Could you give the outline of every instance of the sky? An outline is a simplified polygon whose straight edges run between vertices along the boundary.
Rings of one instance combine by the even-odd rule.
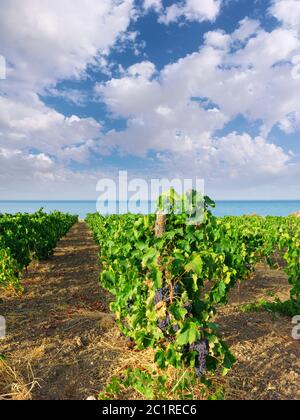
[[[116,178],[119,170],[127,170],[130,178],[203,178],[206,192],[214,199],[300,199],[300,0],[25,0],[1,0],[0,29],[0,200],[97,199],[96,184],[103,178]]]

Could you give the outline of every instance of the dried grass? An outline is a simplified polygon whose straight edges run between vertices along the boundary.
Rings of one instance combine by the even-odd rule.
[[[39,386],[37,379],[35,379],[30,365],[28,364],[27,368],[28,380],[25,379],[22,374],[17,371],[15,367],[11,367],[8,363],[4,361],[0,361],[0,400],[32,400],[32,391],[35,386]]]
[[[126,339],[120,339],[120,334],[117,328],[115,328],[106,333],[104,337],[97,343],[98,350],[107,352],[109,357],[109,349],[111,349],[111,362],[109,371],[103,384],[105,388],[110,382],[113,377],[121,377],[127,369],[139,369],[151,372],[155,371],[163,375],[166,375],[168,379],[166,386],[166,400],[178,399],[178,395],[176,393],[177,388],[185,375],[192,371],[189,369],[185,370],[180,370],[170,367],[166,370],[160,372],[157,367],[157,365],[154,361],[155,349],[149,349],[141,351],[129,350],[126,345]],[[208,390],[199,382],[185,393],[191,394],[194,400],[202,400],[204,393]],[[123,390],[122,395],[117,396],[122,399],[135,400],[141,400],[146,399],[144,395],[135,390],[132,389],[128,390]],[[117,352],[118,356],[116,359],[113,355]],[[218,387],[219,385],[216,381],[215,385]]]

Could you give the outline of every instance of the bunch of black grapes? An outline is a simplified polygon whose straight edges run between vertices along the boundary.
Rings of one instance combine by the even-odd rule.
[[[167,287],[164,287],[157,290],[154,299],[154,305],[156,305],[162,302],[164,302],[168,305],[170,302],[170,289],[167,285]],[[171,321],[170,316],[167,314],[165,318],[158,321],[158,327],[163,331],[161,332],[167,333],[167,331],[170,325]],[[174,297],[178,296],[180,291],[179,286],[180,285],[175,285],[173,291],[173,293]],[[174,329],[176,333],[176,325]]]
[[[170,302],[170,288],[168,287],[165,287],[158,289],[155,295],[154,300],[154,305],[156,305],[162,302],[164,302],[168,305]],[[158,327],[163,331],[161,332],[167,333],[169,327],[171,322],[171,317],[167,314],[165,318],[158,321]],[[192,304],[187,304],[185,307],[188,313],[187,312],[186,318],[192,316],[192,308],[193,310]],[[176,284],[173,289],[173,296],[176,297],[178,296],[180,292],[180,288],[178,284]],[[179,331],[179,326],[177,325],[173,325],[173,329],[175,333]]]
[[[185,347],[185,351],[193,351],[197,353],[195,364],[195,368],[196,374],[200,379],[206,371],[207,367],[207,357],[209,353],[209,345],[208,340],[202,339],[190,345]],[[154,299],[155,306],[161,302],[165,302],[168,305],[170,302],[170,287],[165,287],[157,290]],[[163,333],[167,334],[169,328],[171,323],[171,319],[168,313],[165,318],[158,321],[158,326]],[[193,316],[193,305],[189,302],[185,307],[186,311],[187,309],[186,319]],[[175,285],[173,292],[175,297],[179,295],[180,289],[178,285]],[[179,325],[173,325],[173,329],[175,333],[179,330]]]
[[[170,300],[170,289],[167,285],[167,287],[161,288],[157,290],[154,299],[154,304],[156,305],[161,302],[167,302],[167,304]],[[173,292],[174,297],[178,296],[180,290],[179,289],[179,285],[176,284],[174,287]]]
[[[206,359],[209,353],[209,345],[208,340],[203,339],[190,345],[189,350],[191,351],[195,351],[197,354],[195,362],[195,367],[196,375],[200,378],[203,376],[206,370],[207,366]]]
[[[164,319],[160,319],[158,322],[158,326],[162,331],[162,332],[166,333],[170,325],[170,318],[168,314]]]
[[[169,288],[167,287],[162,288],[158,289],[155,295],[154,300],[154,305],[156,305],[160,303],[160,302],[164,302],[168,300],[169,298]]]

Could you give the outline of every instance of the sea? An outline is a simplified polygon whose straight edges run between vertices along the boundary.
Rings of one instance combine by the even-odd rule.
[[[122,214],[130,212],[135,213],[147,214],[155,211],[156,206],[156,202],[141,201],[133,207],[125,202],[119,202],[116,204],[112,202],[103,202],[97,205],[96,201],[0,201],[0,213],[6,213],[10,214],[21,213],[33,213],[42,208],[47,213],[55,210],[63,212],[77,215],[83,220],[88,213],[94,213],[98,211],[102,214]],[[257,214],[263,216],[286,216],[292,213],[300,210],[300,200],[286,201],[281,201],[216,201],[216,208],[212,211],[217,217],[230,216],[238,216],[250,214]]]

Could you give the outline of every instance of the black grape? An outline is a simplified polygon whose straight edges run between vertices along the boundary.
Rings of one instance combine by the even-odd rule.
[[[169,288],[167,287],[159,289],[158,289],[155,295],[154,300],[154,304],[156,305],[161,302],[167,300],[169,296]]]
[[[202,377],[206,370],[207,365],[206,364],[206,357],[208,356],[209,352],[209,344],[207,340],[201,340],[197,342],[190,345],[190,350],[198,353],[198,356],[196,357],[195,366],[196,375],[200,378]]]
[[[189,312],[187,313],[192,313],[193,306],[192,305],[192,304],[187,304],[185,307],[185,309]]]
[[[170,298],[170,291],[169,287],[165,287],[157,290],[154,299],[154,304],[156,305],[161,302],[164,301],[168,301]],[[179,286],[177,283],[174,287],[173,292],[174,296],[178,296],[179,294]]]
[[[179,286],[177,283],[174,287],[174,295],[177,296],[179,295],[179,290],[180,292],[179,287]]]
[[[154,300],[154,304],[157,305],[159,303],[163,301],[163,289],[158,289],[155,295]]]
[[[166,302],[168,306],[170,302],[170,289],[169,287],[165,287],[157,290],[153,301],[155,306],[162,302]],[[162,332],[167,333],[167,331],[170,325],[171,321],[171,317],[167,314],[165,318],[158,321],[158,326],[161,330]],[[176,284],[173,289],[173,292],[174,296],[178,296],[179,292],[179,286]],[[175,333],[179,330],[179,325],[174,325],[173,329]]]
[[[173,329],[176,334],[179,330],[180,329],[178,324],[174,324],[176,325],[173,325]]]
[[[159,320],[158,323],[159,328],[164,332],[166,332],[170,324],[170,318],[168,314],[166,317],[166,318]]]

